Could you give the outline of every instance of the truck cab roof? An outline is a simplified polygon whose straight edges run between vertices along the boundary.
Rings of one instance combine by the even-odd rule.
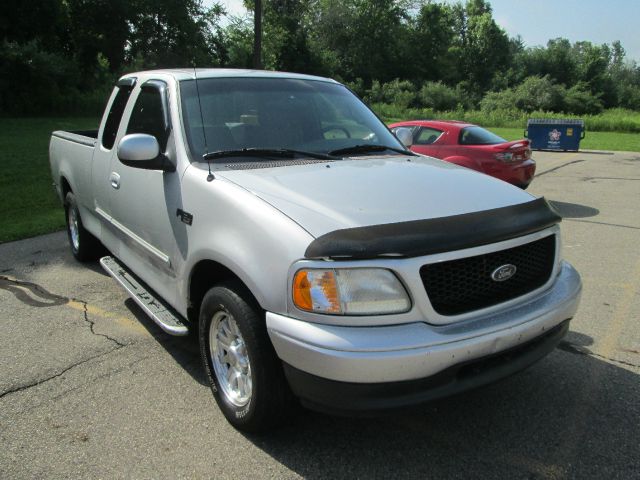
[[[335,80],[323,77],[294,73],[262,70],[242,69],[210,68],[181,68],[177,69],[161,69],[155,70],[134,72],[123,76],[121,80],[129,78],[146,77],[157,75],[170,75],[178,81],[185,80],[191,80],[197,77],[198,79],[213,78],[278,78],[320,81],[330,83],[338,83]]]

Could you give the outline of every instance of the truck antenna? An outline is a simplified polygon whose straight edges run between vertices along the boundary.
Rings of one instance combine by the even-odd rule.
[[[195,60],[193,63],[194,75],[195,82],[197,95],[202,127],[203,133],[205,152],[204,158],[208,152],[208,148],[207,144],[206,131],[204,123],[203,114],[198,83],[197,73],[195,64]],[[207,158],[208,172],[207,181],[210,182],[215,178],[211,171],[211,164],[210,159]]]

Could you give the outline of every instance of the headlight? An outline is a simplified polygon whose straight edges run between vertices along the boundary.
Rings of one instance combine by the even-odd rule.
[[[341,315],[374,315],[406,312],[410,309],[411,303],[405,289],[396,276],[389,270],[374,268],[360,268],[358,269],[306,269],[300,270],[295,274],[293,284],[293,303],[302,310],[319,313]]]

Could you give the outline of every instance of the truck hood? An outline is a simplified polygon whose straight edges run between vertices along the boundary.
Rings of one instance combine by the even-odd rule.
[[[429,157],[396,156],[392,157],[362,158],[279,167],[217,171],[216,175],[240,186],[272,205],[296,222],[316,238],[329,232],[341,229],[435,218],[471,213],[529,202],[533,197],[518,188],[483,174]]]

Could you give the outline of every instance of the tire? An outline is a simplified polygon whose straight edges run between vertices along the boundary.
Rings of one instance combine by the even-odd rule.
[[[229,422],[239,430],[247,432],[260,432],[278,426],[289,416],[294,406],[293,397],[286,381],[282,366],[268,337],[263,313],[249,292],[238,282],[225,282],[210,289],[205,295],[200,308],[198,336],[202,361],[215,399],[220,409]]]
[[[73,256],[80,262],[86,262],[96,260],[103,252],[103,248],[99,240],[84,228],[77,205],[75,195],[71,192],[67,192],[65,199],[64,206],[67,231],[69,242]]]

